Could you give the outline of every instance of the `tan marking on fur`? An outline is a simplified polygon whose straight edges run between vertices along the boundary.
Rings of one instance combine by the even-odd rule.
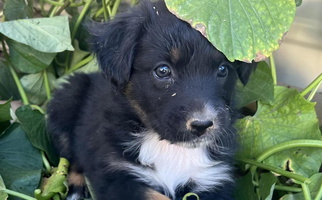
[[[180,54],[179,49],[175,48],[172,48],[170,52],[171,60],[173,63],[176,63],[179,59],[180,58]]]
[[[124,90],[124,93],[127,98],[131,104],[131,105],[142,121],[146,126],[150,126],[149,125],[147,118],[147,114],[145,113],[137,102],[138,101],[132,100],[133,98],[131,97],[131,93],[132,87],[133,87],[131,82],[128,84],[127,85]]]
[[[147,195],[147,199],[150,200],[171,200],[171,199],[160,193],[151,189],[149,189],[146,195]]]
[[[83,175],[80,173],[78,173],[73,171],[71,172],[70,173],[68,179],[69,184],[72,185],[79,186],[83,186],[87,183],[85,183],[85,179]]]

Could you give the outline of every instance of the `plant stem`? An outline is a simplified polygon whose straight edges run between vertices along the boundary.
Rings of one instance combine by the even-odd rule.
[[[103,10],[104,20],[107,21],[108,17],[107,5],[106,0],[104,0],[102,1],[103,7],[102,6]]]
[[[269,57],[270,62],[271,72],[273,80],[274,85],[277,85],[277,76],[276,69],[275,60],[273,54]]]
[[[318,77],[303,90],[300,94],[303,96],[305,96],[306,95],[320,84],[321,84],[322,80],[322,72]]]
[[[315,198],[313,199],[316,200],[321,200],[322,198],[322,186],[321,184],[318,192]]]
[[[45,155],[45,152],[41,150],[41,155],[42,159],[45,169],[46,173],[49,174],[50,174],[51,168],[50,164],[47,159]]]
[[[280,143],[269,148],[259,155],[256,160],[257,162],[261,162],[271,155],[280,151],[292,148],[305,147],[309,147],[322,148],[322,141],[318,140],[292,140],[286,142]]]
[[[301,185],[302,187],[304,198],[306,200],[311,200],[312,199],[310,193],[310,191],[306,183],[302,183]]]
[[[70,68],[66,73],[67,74],[69,74],[73,72],[83,66],[90,62],[94,59],[94,56],[93,55],[89,55],[88,57],[82,60]]]
[[[273,187],[277,190],[280,190],[290,192],[294,192],[298,193],[303,191],[301,190],[303,189],[299,188],[286,186],[280,185],[275,185],[275,187]]]
[[[309,178],[307,178],[303,176],[289,172],[284,170],[267,165],[264,164],[253,160],[247,159],[239,159],[239,161],[252,165],[256,166],[257,167],[271,171],[284,176],[287,177],[288,177],[303,183],[305,182],[309,182]]]
[[[37,105],[30,105],[32,109],[38,110],[40,113],[45,114],[44,110],[40,107]]]
[[[8,194],[22,199],[29,200],[37,200],[37,199],[21,193],[11,190],[7,189],[6,189],[2,190],[2,191]]]
[[[321,85],[322,84],[322,80],[312,91],[308,97],[307,99],[308,101],[312,101],[312,100],[314,97],[317,91]]]
[[[74,40],[75,36],[80,24],[86,13],[89,8],[90,4],[91,4],[92,0],[85,0],[85,4],[84,7],[81,12],[73,28],[71,38],[72,42]]]
[[[119,6],[121,2],[121,0],[116,0],[113,6],[111,14],[111,18],[113,18],[116,14]]]
[[[10,64],[12,63],[8,63],[8,66],[11,73],[17,86],[19,93],[22,99],[23,104],[25,105],[29,105],[29,101],[22,85],[18,77],[18,76],[13,68],[14,67]]]
[[[5,63],[7,64],[11,74],[12,74],[13,77],[17,87],[20,95],[22,99],[24,105],[28,105],[29,103],[29,101],[22,85],[17,74],[16,73],[10,61],[10,58],[6,48],[4,40],[1,40],[2,46],[3,47],[4,57],[6,58],[6,62]]]
[[[51,98],[51,91],[49,83],[48,74],[47,76],[47,71],[46,68],[43,72],[44,78],[45,89],[47,98],[47,100],[50,100]]]
[[[49,17],[53,17],[56,13],[56,12],[58,9],[59,5],[55,5],[51,11],[50,15],[49,16]],[[59,3],[61,3],[65,0],[60,0]],[[64,3],[63,2],[63,4],[64,4]]]
[[[58,2],[51,0],[42,0],[52,5],[57,6],[64,6],[65,3]],[[70,3],[69,7],[78,7],[84,5],[84,4],[83,0],[82,2],[74,3]]]

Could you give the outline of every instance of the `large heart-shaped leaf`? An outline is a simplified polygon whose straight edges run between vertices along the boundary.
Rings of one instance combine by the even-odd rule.
[[[41,155],[39,149],[33,147],[29,141],[25,132],[18,123],[14,123],[11,127],[6,130],[4,134],[0,138],[0,173],[8,189],[23,193],[32,196],[34,191],[38,186],[40,181],[42,168],[42,162]],[[11,198],[14,199],[19,199],[17,198]]]
[[[8,40],[7,42],[10,50],[10,56],[12,64],[20,71],[26,73],[37,73],[42,71],[48,67],[51,63],[55,57],[56,53],[47,53],[38,51],[34,49],[29,46],[17,42],[12,40]]]
[[[73,51],[74,49],[71,43],[69,24],[67,16],[58,16],[56,17],[18,20],[0,23],[0,33],[4,34],[7,37],[12,39],[16,41],[27,45],[39,51],[43,52],[52,53],[61,52],[67,50]]]
[[[239,154],[239,158],[255,158],[262,152],[268,148],[279,143],[296,139],[321,139],[321,134],[319,130],[319,124],[314,107],[315,104],[307,101],[295,90],[277,86],[275,89],[274,100],[271,104],[260,101],[258,103],[258,109],[255,115],[246,117],[238,121],[236,125],[240,135],[241,148]],[[280,152],[264,160],[266,164],[281,168],[292,170],[296,173],[309,177],[318,171],[321,165],[322,159],[320,149],[298,148]]]
[[[229,60],[238,60],[250,62],[252,60],[259,61],[271,55],[279,46],[285,34],[290,27],[295,15],[295,10],[296,6],[294,0],[258,0],[254,1],[244,0],[205,0],[201,1],[191,0],[165,0],[168,7],[173,13],[182,19],[189,22],[195,28],[201,32],[218,49],[224,53]]]

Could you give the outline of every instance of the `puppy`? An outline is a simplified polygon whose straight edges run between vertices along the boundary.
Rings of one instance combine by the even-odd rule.
[[[213,46],[195,29],[169,12],[162,1],[143,1],[139,6],[107,23],[94,24],[89,27],[92,37],[90,43],[103,72],[91,74],[75,74],[57,91],[48,107],[48,127],[53,141],[61,157],[67,158],[71,164],[69,181],[71,185],[68,199],[83,199],[85,183],[82,173],[88,178],[97,200],[114,200],[181,199],[187,192],[194,192],[203,200],[216,200],[231,199],[233,185],[232,168],[232,157],[236,144],[234,130],[232,126],[237,113],[233,107],[233,97],[235,85],[238,78],[245,84],[255,65],[238,62],[229,62],[226,57]]]

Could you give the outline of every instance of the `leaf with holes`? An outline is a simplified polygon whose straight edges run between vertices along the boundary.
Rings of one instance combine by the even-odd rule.
[[[277,50],[285,34],[290,27],[294,19],[296,6],[294,0],[258,0],[254,1],[244,0],[205,0],[201,1],[189,0],[165,0],[170,11],[182,19],[189,22],[192,26],[198,30],[219,50],[223,52],[230,61],[236,60],[249,61],[253,60],[258,61],[262,60],[271,55],[273,51]]]
[[[282,142],[298,139],[312,139],[321,140],[321,134],[319,128],[319,124],[314,107],[315,104],[307,101],[294,89],[290,89],[276,86],[275,89],[274,100],[271,104],[260,101],[258,103],[258,109],[254,116],[249,116],[242,119],[237,122],[236,126],[239,131],[241,148],[239,152],[239,158],[255,158],[266,149]],[[322,162],[321,149],[307,148],[298,148],[283,151],[271,156],[264,161],[266,164],[277,167],[290,170],[308,177],[318,172]]]

